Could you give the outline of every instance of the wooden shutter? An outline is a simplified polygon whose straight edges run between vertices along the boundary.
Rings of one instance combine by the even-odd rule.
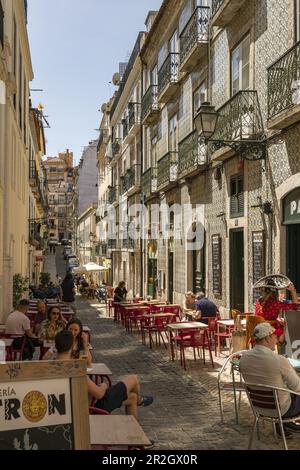
[[[244,215],[244,198],[243,175],[237,175],[231,179],[231,185],[230,208],[230,217],[234,218],[235,217],[240,217]]]

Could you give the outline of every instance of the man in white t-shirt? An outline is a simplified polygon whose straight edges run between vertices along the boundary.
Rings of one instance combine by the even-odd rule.
[[[24,299],[19,302],[16,310],[9,315],[6,322],[5,332],[6,334],[15,335],[26,336],[25,354],[24,358],[28,359],[32,359],[34,351],[34,347],[39,346],[39,340],[32,332],[29,319],[26,315],[29,307],[29,300]],[[18,348],[20,339],[16,338],[14,346]]]

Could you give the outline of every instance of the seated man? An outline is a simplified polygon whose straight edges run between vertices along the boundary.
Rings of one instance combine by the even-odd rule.
[[[140,395],[140,387],[138,379],[136,375],[131,375],[126,377],[125,377],[118,383],[110,387],[105,382],[98,386],[88,377],[87,378],[89,395],[97,400],[95,407],[100,408],[110,413],[115,409],[119,408],[123,405],[125,406],[126,414],[133,415],[137,420],[137,406],[146,406],[151,405],[153,401],[153,397]],[[71,332],[67,330],[65,330],[58,333],[55,338],[55,344],[57,351],[57,360],[70,360],[73,346],[73,336]]]
[[[204,292],[200,292],[197,294],[196,309],[197,312],[195,316],[195,320],[200,321],[207,324],[208,323],[206,319],[204,318],[210,317],[214,317],[218,316],[219,312],[218,308],[212,301],[207,298]]]
[[[6,323],[5,332],[6,334],[15,335],[25,336],[26,340],[24,350],[23,358],[31,360],[34,354],[35,348],[40,346],[39,340],[32,332],[29,319],[26,315],[29,307],[29,301],[23,298],[19,303],[15,311],[12,312],[8,317]],[[21,338],[16,338],[12,346],[17,348],[20,347]]]
[[[36,335],[38,336],[40,330],[40,326],[42,322],[46,320],[46,305],[44,300],[38,300],[36,305],[37,311],[35,318],[35,326],[34,330]]]
[[[240,369],[246,383],[266,385],[289,389],[296,392],[300,392],[300,379],[287,358],[274,352],[278,339],[276,335],[276,331],[268,322],[264,322],[257,325],[253,331],[253,336],[255,340],[255,347],[251,350],[246,351],[242,356],[240,362]],[[291,394],[286,392],[279,392],[278,396],[281,412],[283,418],[291,418],[300,414],[300,396]],[[289,429],[300,430],[300,426],[291,424],[286,425]],[[270,409],[269,416],[276,416],[276,411]]]

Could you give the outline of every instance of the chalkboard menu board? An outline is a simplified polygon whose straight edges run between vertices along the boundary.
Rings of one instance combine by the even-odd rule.
[[[221,267],[221,239],[220,235],[213,235],[212,238],[212,261],[213,283],[213,292],[214,294],[221,295],[222,289],[221,280],[222,282]]]
[[[58,361],[52,362],[44,361],[32,362],[8,363],[0,364],[0,450],[90,450],[90,443],[86,373],[86,361]]]
[[[252,232],[252,242],[253,264],[253,284],[261,278],[265,276],[265,237],[263,231]],[[253,290],[253,298],[254,304],[260,295],[259,290]]]

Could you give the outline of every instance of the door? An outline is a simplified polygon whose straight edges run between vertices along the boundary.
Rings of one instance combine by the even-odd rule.
[[[195,293],[202,291],[205,291],[205,239],[204,237],[204,241],[203,248],[200,250],[194,249],[192,252],[192,266],[193,286],[192,290]],[[195,237],[194,243],[196,243],[196,239]],[[204,236],[205,237],[205,233]]]
[[[244,297],[245,293],[244,284],[244,234],[243,229],[239,230],[231,230],[230,233],[230,308],[240,310],[243,314],[244,310]]]
[[[291,280],[294,284],[298,294],[300,292],[300,243],[299,245],[300,237],[300,224],[292,224],[287,226],[287,275]]]

